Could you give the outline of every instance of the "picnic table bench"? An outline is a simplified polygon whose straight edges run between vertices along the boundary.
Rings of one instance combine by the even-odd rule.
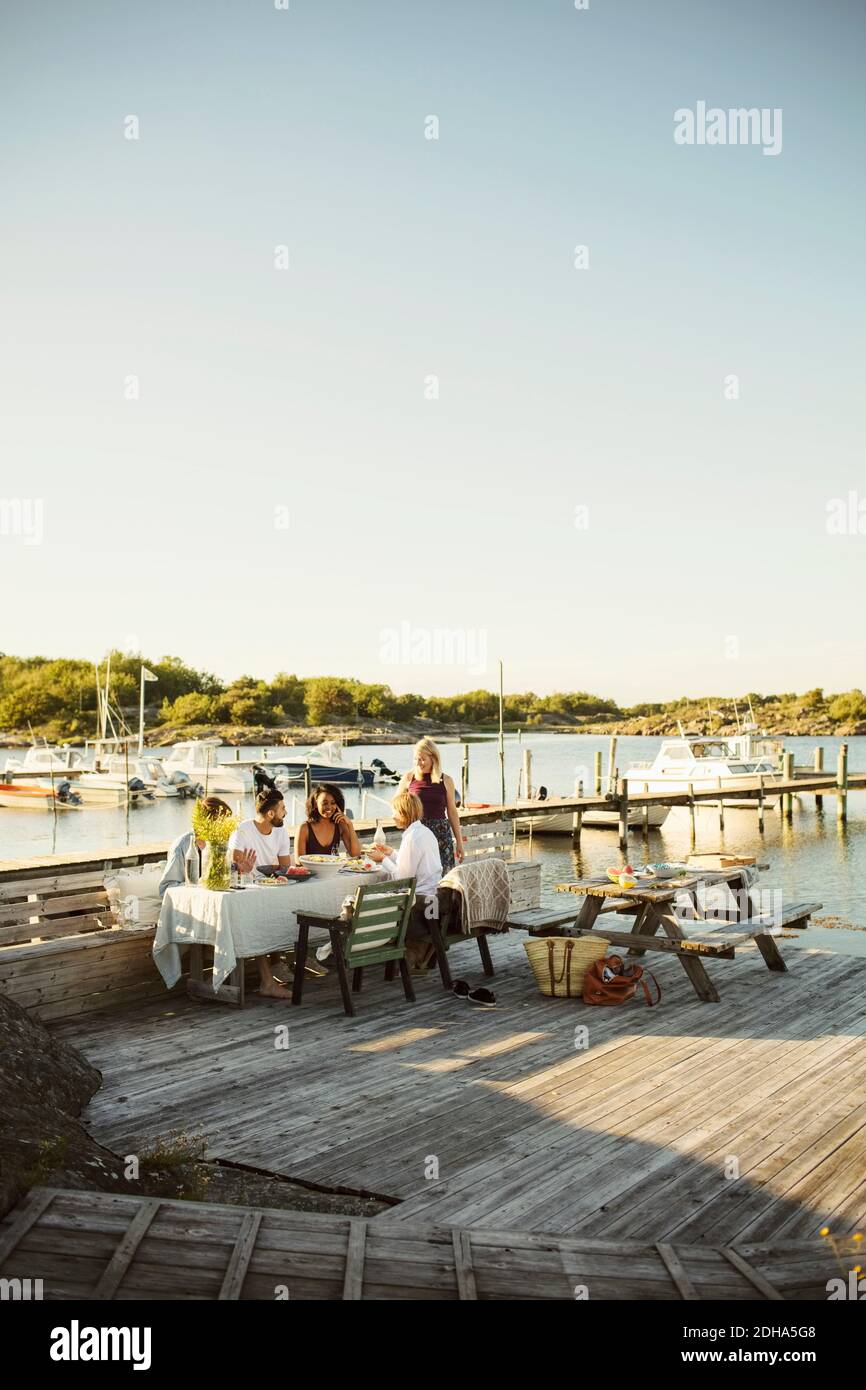
[[[775,939],[784,928],[803,928],[821,903],[797,902],[766,912],[755,909],[743,865],[727,869],[712,871],[693,870],[668,880],[654,879],[638,883],[634,888],[623,888],[603,876],[556,885],[556,891],[582,897],[581,907],[561,910],[538,908],[509,915],[509,925],[542,935],[566,927],[569,934],[600,937],[637,955],[656,950],[677,955],[700,1000],[718,1003],[719,994],[703,965],[702,958],[733,959],[737,947],[753,940],[768,968],[781,973],[788,970]],[[712,918],[712,931],[689,937],[684,928],[693,923],[676,915],[676,900],[685,894],[699,922],[698,889],[723,885],[734,893],[735,917],[731,920]],[[607,926],[597,925],[600,914],[607,912],[633,915],[631,930],[608,930]]]

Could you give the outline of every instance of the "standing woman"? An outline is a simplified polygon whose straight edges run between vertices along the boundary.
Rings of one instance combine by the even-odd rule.
[[[439,751],[433,739],[423,738],[415,746],[413,754],[413,770],[403,775],[398,788],[399,792],[407,791],[420,799],[423,809],[423,822],[434,834],[439,846],[443,874],[447,874],[463,857],[462,836],[456,803],[453,779],[442,771]]]

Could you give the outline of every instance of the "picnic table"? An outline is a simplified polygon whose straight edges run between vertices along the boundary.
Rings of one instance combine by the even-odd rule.
[[[793,903],[767,914],[756,913],[750,891],[758,866],[739,866],[718,870],[693,869],[669,879],[650,878],[626,889],[602,876],[556,885],[556,890],[584,898],[571,929],[580,935],[595,934],[617,945],[627,946],[631,955],[642,955],[648,950],[676,953],[700,1000],[718,1002],[719,996],[703,965],[702,958],[732,959],[736,946],[753,939],[769,969],[782,972],[787,969],[774,938],[782,926],[805,925],[810,914],[821,906],[817,903]],[[700,919],[699,890],[720,886],[727,887],[734,895],[734,916],[731,923],[740,929],[733,935],[725,919],[713,918],[714,930],[698,937],[687,936],[676,910],[676,903],[685,897],[696,920]],[[596,921],[612,898],[617,912],[633,914],[631,931],[614,931]]]
[[[299,935],[297,914],[308,913],[338,915],[345,896],[353,896],[360,886],[388,877],[382,870],[358,872],[343,871],[268,887],[258,882],[236,890],[215,891],[200,885],[181,885],[166,890],[153,943],[153,959],[169,989],[178,982],[182,976],[181,950],[192,947],[190,992],[199,996],[219,996],[236,1003],[243,1003],[243,960],[294,947]],[[201,959],[204,946],[213,948],[214,958],[212,984],[201,984]],[[224,984],[232,976],[232,985]]]

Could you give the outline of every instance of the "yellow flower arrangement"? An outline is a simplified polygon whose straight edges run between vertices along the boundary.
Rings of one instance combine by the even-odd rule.
[[[238,818],[230,814],[212,814],[204,805],[202,801],[197,801],[194,806],[192,816],[192,826],[195,837],[206,842],[210,847],[210,857],[204,880],[204,886],[215,891],[224,891],[229,888],[231,875],[226,852],[230,836],[239,824]]]

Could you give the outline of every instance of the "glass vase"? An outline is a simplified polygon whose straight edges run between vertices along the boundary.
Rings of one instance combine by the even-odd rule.
[[[229,889],[231,876],[226,844],[211,842],[208,847],[210,851],[207,864],[202,881],[205,887],[213,891],[225,891]]]

